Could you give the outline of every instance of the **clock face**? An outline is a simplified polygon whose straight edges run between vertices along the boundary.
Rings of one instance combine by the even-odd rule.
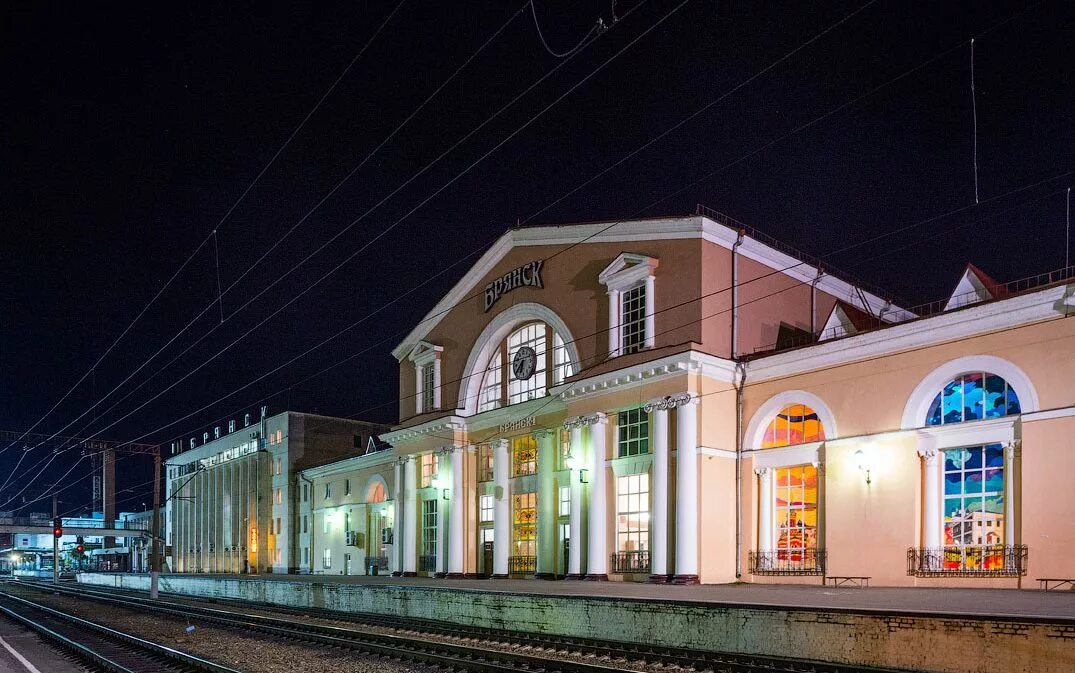
[[[522,346],[515,354],[512,361],[512,370],[514,377],[518,380],[527,380],[534,374],[536,367],[537,353],[531,346]]]

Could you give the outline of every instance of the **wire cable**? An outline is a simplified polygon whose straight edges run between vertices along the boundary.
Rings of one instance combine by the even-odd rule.
[[[541,30],[540,23],[537,16],[535,0],[528,1],[532,14],[536,32],[545,50],[552,56],[556,58],[567,58],[583,48],[591,37],[596,33],[603,32],[606,28],[602,20],[598,18],[593,26],[575,46],[568,50],[563,52],[557,52],[551,48]],[[613,20],[617,20],[615,18],[613,7]]]

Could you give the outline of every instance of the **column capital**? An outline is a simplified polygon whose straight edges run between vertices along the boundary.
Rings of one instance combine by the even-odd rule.
[[[666,411],[675,407],[676,404],[672,396],[666,396],[661,398],[657,398],[646,402],[643,406],[644,411],[651,413],[654,411]]]
[[[403,466],[412,459],[408,456],[401,456],[397,457],[395,461],[396,465]]]
[[[556,430],[549,428],[538,428],[530,432],[537,439],[544,439],[548,437],[553,434]]]
[[[927,465],[932,465],[936,464],[937,458],[940,452],[935,448],[932,447],[928,448],[919,448],[917,452],[925,461]]]
[[[460,446],[454,445],[445,445],[434,450],[433,452],[439,454],[450,454],[456,451],[462,450],[465,448]]]
[[[583,416],[575,416],[565,419],[563,425],[564,429],[568,430],[572,430],[583,427]]]
[[[764,467],[762,468],[754,468],[754,473],[759,476],[764,476],[768,473],[770,468]]]
[[[1007,460],[1013,460],[1021,454],[1021,440],[1016,440],[1005,446],[1005,456]]]
[[[494,448],[506,448],[509,444],[508,439],[504,438],[498,438],[500,439],[495,439],[490,442],[490,446]]]
[[[596,412],[598,413],[591,414],[581,418],[581,423],[588,426],[597,425],[602,425],[608,423],[608,415],[602,412]]]
[[[699,404],[700,400],[699,396],[693,393],[685,392],[669,396],[674,406],[679,407],[690,405],[695,405]]]

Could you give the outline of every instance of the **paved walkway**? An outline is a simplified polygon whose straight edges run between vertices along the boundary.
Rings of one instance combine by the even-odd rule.
[[[63,656],[26,628],[5,618],[0,618],[0,673],[84,673],[87,669],[77,662]]]
[[[263,575],[258,576],[208,575],[202,577],[250,580],[357,584],[390,587],[396,586],[529,594],[623,598],[714,603],[725,605],[790,607],[946,615],[1002,616],[1075,620],[1075,591],[1057,591],[1043,592],[1036,589],[981,589],[888,587],[840,588],[804,585],[739,584],[722,585],[674,586],[619,582],[553,581],[531,580],[463,580],[326,575]],[[183,575],[173,575],[169,577],[190,577]]]

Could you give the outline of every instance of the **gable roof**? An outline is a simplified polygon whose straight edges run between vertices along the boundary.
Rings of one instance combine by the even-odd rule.
[[[1008,292],[1005,287],[972,263],[968,263],[959,281],[944,308],[945,311],[1006,296]]]
[[[878,318],[849,303],[838,300],[831,311],[827,320],[818,337],[818,341],[824,341],[860,333],[881,326]]]

